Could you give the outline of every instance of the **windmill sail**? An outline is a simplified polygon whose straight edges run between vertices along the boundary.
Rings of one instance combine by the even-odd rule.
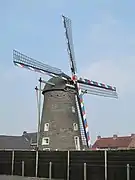
[[[83,96],[82,92],[80,88],[80,86],[77,82],[78,94],[78,101],[80,109],[82,120],[83,128],[85,133],[85,137],[87,142],[87,146],[90,147],[91,141],[89,133],[88,125],[86,117],[85,106],[84,105]]]
[[[112,91],[105,89],[101,89],[103,88],[89,86],[82,84],[80,84],[80,87],[83,93],[85,93],[95,95],[106,97],[114,98],[118,98],[117,92],[116,91]]]
[[[47,74],[51,76],[60,76],[64,73],[61,70],[55,67],[50,66],[40,62],[36,60],[21,53],[15,50],[13,50],[13,60],[14,64],[20,67],[29,69],[30,70],[45,74]]]
[[[81,78],[77,80],[79,81],[78,82],[82,84],[95,87],[104,89],[112,91],[115,91],[116,93],[116,87],[115,87],[108,85],[107,85],[103,83],[101,83],[91,80]]]
[[[76,74],[77,71],[75,59],[74,49],[72,35],[72,27],[71,20],[68,18],[64,16],[62,16],[65,30],[65,32],[67,43],[68,48],[67,49],[70,59],[70,63],[72,74]]]
[[[80,78],[78,81],[80,85],[81,90],[85,93],[88,93],[89,94],[101,96],[114,98],[118,98],[117,92],[116,91],[116,87],[115,87],[108,85],[107,85],[103,83],[99,83],[95,81],[84,79]]]
[[[81,115],[81,113],[79,107],[77,96],[75,96],[76,104],[78,112],[79,122],[81,135],[82,143],[84,146],[87,146],[87,140],[85,136],[85,130],[83,126]]]
[[[72,29],[71,20],[68,18],[64,16],[61,17],[63,17],[63,21],[65,30],[65,32],[67,43],[68,48],[67,49],[70,59],[70,64],[72,75],[72,80],[74,81],[75,87],[77,94],[78,107],[81,117],[80,127],[81,131],[82,138],[83,138],[82,142],[84,145],[84,141],[86,143],[89,148],[90,145],[90,139],[89,135],[88,126],[86,119],[85,115],[86,117],[84,106],[82,102],[82,93],[78,88],[79,84],[77,82],[77,77],[76,75],[77,71],[75,59],[73,43],[72,34]]]

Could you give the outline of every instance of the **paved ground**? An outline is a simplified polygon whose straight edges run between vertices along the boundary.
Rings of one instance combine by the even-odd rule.
[[[28,177],[14,176],[0,175],[0,180],[48,180],[50,179],[42,178],[36,178]],[[52,180],[54,180],[53,178]],[[58,180],[58,179],[57,178],[57,180]]]

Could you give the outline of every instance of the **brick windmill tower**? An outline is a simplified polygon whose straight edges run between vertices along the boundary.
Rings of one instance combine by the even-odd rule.
[[[38,134],[38,148],[42,150],[79,150],[86,149],[90,147],[91,141],[88,128],[88,124],[86,118],[86,114],[84,106],[83,97],[84,94],[90,94],[102,96],[106,97],[117,98],[116,88],[105,84],[96,82],[91,80],[79,78],[77,76],[77,71],[74,53],[71,25],[71,20],[64,16],[62,16],[65,32],[67,43],[67,49],[69,56],[70,61],[71,77],[63,72],[63,71],[57,68],[44,64],[29,57],[13,49],[13,61],[15,65],[40,73],[49,75],[51,77],[48,81],[40,80],[40,87],[39,91],[41,92],[41,83],[45,83],[44,89],[42,91],[44,98],[42,110],[42,114],[41,119],[39,123]]]

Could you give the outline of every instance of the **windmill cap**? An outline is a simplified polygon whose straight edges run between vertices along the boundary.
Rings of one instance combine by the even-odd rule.
[[[66,87],[67,81],[64,80],[58,77],[54,78],[52,78],[48,80],[48,83],[45,84],[42,94],[43,94],[48,91],[58,91],[59,90],[64,91]],[[49,82],[54,84],[56,85],[52,86],[50,83],[49,85]]]

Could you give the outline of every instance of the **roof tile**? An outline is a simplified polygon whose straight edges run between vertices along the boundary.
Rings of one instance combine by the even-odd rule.
[[[92,148],[127,148],[131,142],[132,140],[132,136],[124,136],[122,137],[114,137],[116,138],[112,137],[102,138],[97,139],[95,143],[93,144]]]

